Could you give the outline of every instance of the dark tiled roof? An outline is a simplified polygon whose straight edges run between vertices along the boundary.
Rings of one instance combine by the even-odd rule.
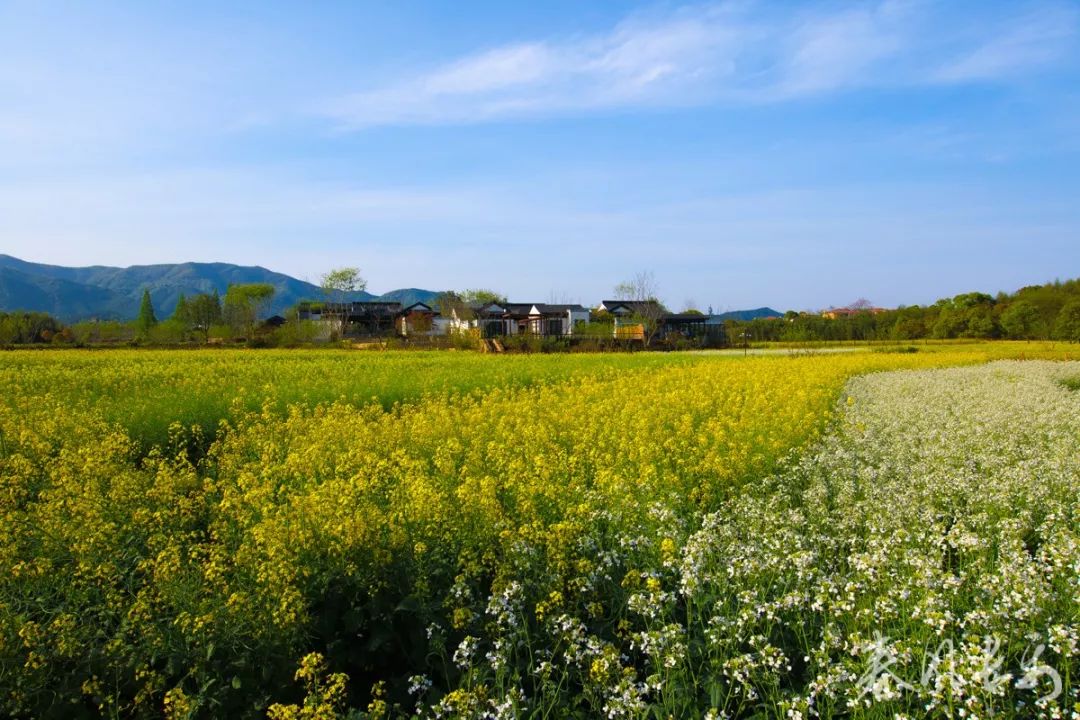
[[[588,312],[588,308],[578,304],[563,304],[529,303],[510,302],[506,303],[488,303],[471,308],[480,316],[489,314],[489,308],[496,307],[501,308],[503,312],[492,314],[497,317],[514,317],[527,318],[535,307],[541,315],[562,315],[568,312]]]
[[[667,322],[706,322],[710,316],[698,313],[670,313],[662,316],[662,321]]]
[[[643,307],[658,307],[659,303],[654,300],[603,300],[602,305],[609,310],[619,307],[623,307],[633,311],[637,311]]]
[[[588,312],[589,309],[579,304],[555,304],[537,303],[533,305],[541,314],[554,313],[562,314],[569,312]]]

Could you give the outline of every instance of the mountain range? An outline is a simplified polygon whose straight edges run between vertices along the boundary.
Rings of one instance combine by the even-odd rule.
[[[737,310],[720,313],[713,316],[721,320],[730,320],[747,321],[760,318],[781,317],[784,313],[773,309],[769,307],[763,307],[747,310]]]
[[[188,263],[133,266],[125,268],[104,266],[68,267],[28,262],[0,253],[0,311],[24,310],[47,312],[65,322],[96,318],[125,320],[136,317],[143,290],[148,288],[157,315],[161,318],[170,317],[181,294],[188,296],[216,291],[223,296],[230,284],[267,283],[276,288],[270,311],[279,313],[303,300],[319,300],[325,295],[319,286],[257,266],[241,266],[224,263]],[[439,292],[415,288],[404,288],[377,295],[362,291],[350,294],[352,300],[383,300],[400,302],[406,305],[419,301],[432,302]]]
[[[143,290],[148,288],[157,316],[162,319],[171,316],[180,295],[190,296],[216,291],[223,296],[230,284],[267,283],[276,287],[270,312],[280,313],[303,300],[318,300],[325,296],[320,286],[257,266],[242,266],[224,263],[188,263],[133,266],[124,268],[105,266],[69,267],[29,262],[0,253],[0,311],[44,311],[65,322],[74,322],[87,319],[133,319],[137,314]],[[417,288],[403,288],[376,295],[363,291],[350,294],[351,300],[384,300],[408,305],[417,302],[433,303],[439,292]],[[748,320],[760,317],[776,317],[783,314],[767,307],[750,310],[739,310],[719,314],[720,319]]]

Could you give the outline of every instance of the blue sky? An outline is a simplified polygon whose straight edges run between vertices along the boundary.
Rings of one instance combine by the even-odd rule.
[[[611,2],[63,3],[0,0],[0,252],[56,264],[140,264],[194,260],[257,264],[313,281],[331,266],[359,265],[376,293],[396,287],[495,287],[515,299],[596,302],[638,270],[651,269],[669,306],[817,308],[865,297],[881,305],[912,304],[975,289],[991,292],[1080,274],[1080,10],[1078,2],[934,2],[915,0],[856,3],[723,2],[695,4]]]

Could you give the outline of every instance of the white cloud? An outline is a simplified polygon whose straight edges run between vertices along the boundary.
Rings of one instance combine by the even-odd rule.
[[[340,97],[319,110],[347,129],[386,125],[462,124],[521,118],[573,115],[607,109],[665,107],[714,103],[774,102],[867,86],[902,85],[1004,78],[1058,58],[1075,33],[1075,17],[1055,6],[1037,6],[1019,25],[1003,34],[997,25],[972,33],[959,33],[947,7],[906,0],[882,0],[868,5],[777,11],[777,5],[749,2],[698,5],[664,13],[639,13],[624,19],[607,32],[560,39],[522,42],[496,47],[450,61],[444,66],[371,89]]]
[[[836,14],[811,18],[798,26],[787,41],[786,51],[781,53],[779,60],[783,68],[776,81],[772,94],[778,98],[798,96],[824,92],[862,83],[872,79],[869,72],[874,65],[903,50],[908,40],[906,36],[908,16],[889,4],[865,7]]]
[[[604,35],[582,37],[562,42],[534,42],[506,45],[461,58],[431,72],[378,89],[354,94],[331,103],[325,112],[350,127],[390,124],[419,124],[480,121],[510,117],[568,112],[576,109],[678,101],[679,94],[723,73],[732,63],[739,39],[728,12],[712,8],[681,11],[653,22],[637,16],[626,20]]]

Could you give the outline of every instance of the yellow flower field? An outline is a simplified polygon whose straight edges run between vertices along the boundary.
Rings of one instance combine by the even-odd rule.
[[[542,623],[559,615],[588,619],[590,634],[618,637],[627,599],[665,592],[656,580],[710,514],[785,465],[830,427],[834,404],[849,377],[870,372],[980,363],[998,356],[1059,357],[1070,348],[1017,343],[906,353],[861,353],[738,358],[683,355],[486,357],[460,353],[215,352],[9,353],[0,356],[4,393],[0,406],[0,714],[16,716],[223,717],[321,717],[349,706],[370,714],[412,714],[417,694],[440,714],[479,717],[491,711],[484,685],[450,655],[507,623]],[[495,670],[529,676],[538,684],[563,648],[549,645],[514,654],[523,665]],[[594,676],[617,686],[616,665],[595,661]],[[576,716],[582,709],[532,707],[522,713]]]

